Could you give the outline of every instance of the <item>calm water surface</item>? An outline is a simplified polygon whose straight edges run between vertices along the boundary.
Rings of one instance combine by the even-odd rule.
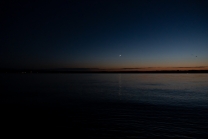
[[[19,119],[26,124],[33,125],[38,123],[47,126],[60,126],[70,128],[73,133],[78,132],[83,133],[80,135],[88,136],[94,138],[102,137],[105,138],[111,137],[118,138],[150,138],[160,137],[171,138],[175,137],[180,138],[206,138],[208,129],[208,74],[0,74],[1,84],[1,103],[3,110],[5,121],[15,125],[20,124]]]

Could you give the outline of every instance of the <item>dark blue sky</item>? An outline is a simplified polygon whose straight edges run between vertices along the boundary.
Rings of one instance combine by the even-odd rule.
[[[46,1],[39,1],[35,0],[25,1],[0,1],[1,19],[0,62],[0,68],[130,68],[153,67],[203,67],[208,68],[208,1],[204,0],[131,0],[94,0],[54,1],[56,0]]]

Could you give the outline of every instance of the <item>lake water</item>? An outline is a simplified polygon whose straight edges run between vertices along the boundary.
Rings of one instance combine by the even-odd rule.
[[[2,114],[4,121],[3,125],[10,125],[14,126],[23,125],[32,126],[36,125],[43,126],[63,127],[70,128],[71,134],[94,138],[154,138],[158,137],[173,138],[206,138],[208,135],[208,74],[0,74],[1,86],[1,95],[0,102],[2,107]],[[81,134],[76,134],[77,131]]]

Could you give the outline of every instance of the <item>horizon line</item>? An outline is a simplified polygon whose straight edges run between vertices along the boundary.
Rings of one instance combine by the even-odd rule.
[[[84,67],[76,68],[77,67],[73,68],[0,68],[0,71],[11,71],[28,70],[34,71],[36,70],[40,70],[57,71],[179,71],[196,70],[208,70],[208,66],[187,66],[181,67],[183,66],[178,66],[176,67],[134,67],[118,68],[82,68]]]

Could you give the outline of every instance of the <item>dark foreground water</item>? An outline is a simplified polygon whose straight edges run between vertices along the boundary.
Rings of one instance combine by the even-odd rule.
[[[0,96],[2,127],[17,127],[21,126],[30,127],[67,127],[70,135],[72,135],[95,138],[158,138],[208,138],[208,74],[0,74],[1,86],[1,98]]]

